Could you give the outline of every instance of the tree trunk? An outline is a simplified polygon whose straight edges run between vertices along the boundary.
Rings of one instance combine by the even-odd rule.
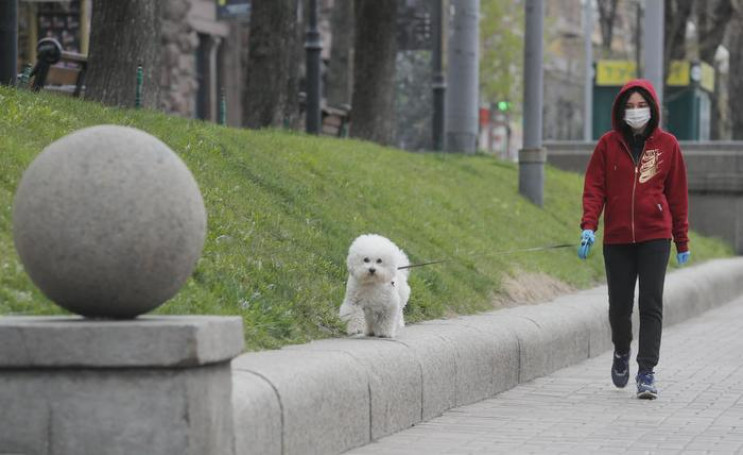
[[[369,140],[386,145],[393,144],[396,136],[395,125],[395,69],[397,46],[397,0],[356,0],[354,6],[355,10],[356,26],[354,65],[354,78],[352,104],[352,117],[351,136]]]
[[[700,59],[717,70],[715,56],[717,49],[724,39],[726,29],[733,13],[731,0],[716,0],[697,4],[697,22],[699,41],[699,51]],[[719,140],[723,135],[721,118],[723,109],[727,108],[724,103],[720,103],[720,91],[719,74],[716,73],[714,92],[710,94],[711,110],[712,114],[710,120],[710,139]]]
[[[729,85],[728,99],[731,116],[731,124],[733,136],[732,140],[743,140],[743,111],[740,106],[740,100],[743,99],[743,77],[739,77],[743,72],[743,0],[734,0],[734,4],[735,12],[729,24],[729,52],[730,50]]]
[[[602,46],[604,57],[610,57],[613,38],[613,28],[615,20],[618,0],[597,0],[599,15],[599,22],[602,39]]]
[[[332,41],[330,62],[328,70],[326,91],[328,105],[333,106],[350,105],[351,101],[353,74],[352,58],[354,37],[354,20],[353,1],[347,0],[338,0],[334,2],[331,18]]]
[[[731,18],[733,13],[731,0],[715,0],[705,2],[701,4],[697,4],[698,14],[697,24],[698,28],[700,59],[712,66],[715,64],[714,59],[716,51],[724,38],[727,25]]]
[[[693,0],[665,0],[664,15],[664,44],[665,42],[663,74],[667,76],[669,71],[671,60],[682,60],[686,58],[686,26],[692,10]]]
[[[143,65],[142,107],[158,108],[160,93],[159,85],[161,66],[160,52],[161,48],[161,2],[148,0],[93,0],[92,11],[90,45],[85,97],[109,105],[129,107],[134,106],[136,93],[137,65]]]
[[[252,4],[248,59],[243,118],[244,125],[251,128],[291,126],[295,124],[298,114],[298,84],[297,63],[300,56],[296,55],[298,47],[297,12],[297,0],[253,0]]]

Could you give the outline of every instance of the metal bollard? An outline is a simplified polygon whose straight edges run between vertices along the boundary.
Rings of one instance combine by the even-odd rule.
[[[219,124],[226,127],[226,99],[225,90],[223,86],[220,91],[219,114]]]
[[[143,80],[143,69],[141,65],[138,65],[137,70],[136,83],[135,106],[136,110],[141,108],[141,100]]]

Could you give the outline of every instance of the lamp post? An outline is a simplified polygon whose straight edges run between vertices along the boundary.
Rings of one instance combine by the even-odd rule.
[[[309,0],[309,18],[305,44],[306,54],[306,132],[315,135],[319,134],[321,125],[321,108],[320,104],[321,90],[321,70],[320,65],[322,45],[319,32],[317,26],[317,0]]]
[[[449,83],[447,87],[445,105],[446,147],[448,151],[472,154],[476,153],[478,134],[479,58],[479,20],[480,0],[451,0],[453,14],[449,36],[447,79]]]
[[[432,36],[433,40],[432,57],[433,118],[432,130],[433,138],[433,149],[437,151],[443,150],[444,146],[445,123],[444,119],[446,83],[442,67],[443,12],[443,0],[434,0],[432,19]]]
[[[664,1],[649,1],[645,3],[645,14],[643,18],[644,66],[643,71],[644,77],[652,82],[657,94],[659,105],[659,109],[663,112],[663,102],[664,80],[663,70],[664,54]]]
[[[15,85],[17,74],[18,24],[18,0],[0,0],[0,84],[9,85]]]
[[[583,137],[584,141],[589,142],[592,140],[593,107],[593,50],[592,44],[593,24],[593,0],[583,0],[584,52],[585,67],[584,82],[584,126]]]
[[[526,18],[524,60],[524,84],[523,147],[519,152],[519,192],[535,204],[541,207],[543,203],[544,175],[544,165],[546,161],[546,151],[542,146],[543,64],[543,40],[544,5],[543,0],[526,0],[525,7]]]

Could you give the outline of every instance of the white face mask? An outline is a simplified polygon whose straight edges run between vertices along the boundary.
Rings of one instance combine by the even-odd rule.
[[[651,117],[650,110],[649,106],[644,108],[626,109],[624,119],[627,124],[632,128],[637,130],[643,128],[647,124]]]

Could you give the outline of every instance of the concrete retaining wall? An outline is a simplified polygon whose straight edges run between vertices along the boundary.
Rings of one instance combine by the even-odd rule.
[[[606,286],[560,297],[549,303],[511,308],[479,315],[425,322],[406,327],[395,340],[360,338],[323,340],[273,351],[244,354],[233,361],[233,399],[235,414],[236,450],[238,454],[327,454],[340,453],[439,415],[448,409],[482,400],[522,383],[611,349]],[[664,324],[668,325],[688,319],[743,293],[743,258],[733,258],[682,269],[668,275],[666,280]]]

